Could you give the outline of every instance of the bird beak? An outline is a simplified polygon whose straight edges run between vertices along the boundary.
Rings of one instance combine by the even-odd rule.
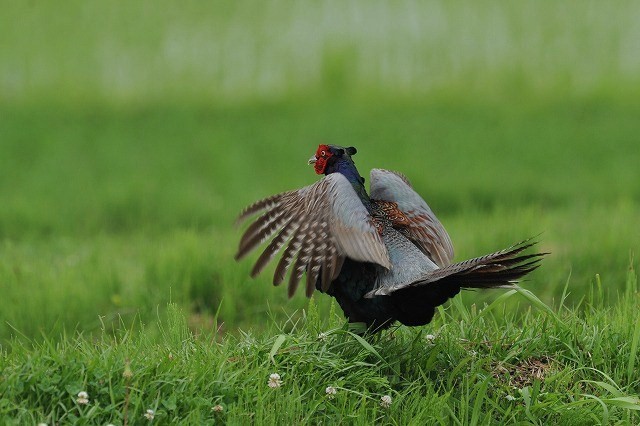
[[[308,164],[310,165],[316,163],[317,159],[316,155],[315,154],[308,160]]]

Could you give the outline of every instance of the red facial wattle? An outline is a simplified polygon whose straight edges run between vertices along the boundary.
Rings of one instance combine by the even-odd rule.
[[[328,145],[319,145],[318,149],[315,155],[316,160],[314,164],[314,168],[316,173],[320,175],[320,174],[324,174],[328,159],[333,155],[329,149]]]
[[[326,166],[326,160],[322,159],[317,159],[314,165],[315,172],[319,175],[323,174]]]

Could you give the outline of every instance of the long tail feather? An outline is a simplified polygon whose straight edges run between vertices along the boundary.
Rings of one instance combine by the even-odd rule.
[[[535,245],[526,240],[508,248],[491,254],[457,263],[435,270],[414,284],[422,285],[444,280],[449,281],[457,281],[461,288],[485,288],[500,287],[512,284],[538,267],[541,260],[547,253],[537,253],[517,256],[523,251]]]
[[[520,279],[537,268],[541,260],[547,253],[520,254],[525,250],[533,246],[536,243],[525,240],[510,247],[487,255],[452,264],[445,267],[433,270],[411,283],[392,287],[381,287],[367,293],[366,297],[372,297],[378,295],[388,295],[409,290],[422,288],[428,291],[438,288],[442,294],[451,293],[450,297],[458,293],[460,289],[489,288],[511,287]]]
[[[397,320],[406,325],[414,326],[426,324],[430,322],[435,312],[435,308],[465,289],[513,288],[520,279],[537,268],[541,260],[547,253],[521,254],[522,251],[534,245],[526,241],[503,250],[488,255],[454,264],[429,272],[419,279],[411,283],[390,288],[381,287],[369,293],[364,297],[374,297],[378,295],[386,295],[395,310],[395,316]]]

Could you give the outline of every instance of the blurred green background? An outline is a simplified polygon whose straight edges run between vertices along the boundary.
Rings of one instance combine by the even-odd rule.
[[[321,141],[358,147],[356,160],[363,176],[375,166],[404,172],[450,231],[459,260],[492,251],[541,232],[541,249],[553,253],[525,285],[549,303],[557,300],[568,282],[569,299],[578,304],[598,275],[613,303],[640,244],[640,3],[632,1],[502,2],[382,1],[218,1],[64,2],[0,2],[0,341],[15,335],[37,336],[65,329],[90,332],[134,321],[151,324],[171,300],[188,309],[192,326],[212,326],[216,311],[224,331],[262,327],[267,317],[286,318],[306,306],[302,294],[287,302],[284,290],[270,286],[270,269],[255,281],[248,278],[251,261],[232,261],[240,231],[232,225],[241,208],[261,197],[313,183],[317,178],[305,162]],[[497,293],[466,293],[465,303],[481,303]],[[327,309],[327,297],[320,296],[320,309]]]

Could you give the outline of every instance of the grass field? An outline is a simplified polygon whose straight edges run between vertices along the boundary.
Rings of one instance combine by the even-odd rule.
[[[295,3],[191,2],[174,11],[167,2],[113,6],[72,1],[65,6],[3,2],[0,25],[0,415],[5,423],[137,423],[149,408],[156,412],[155,422],[298,424],[302,423],[481,424],[504,421],[540,424],[638,423],[640,320],[636,270],[640,243],[640,56],[636,41],[640,32],[640,10],[636,2],[617,1],[615,7],[595,2],[497,4],[480,1],[466,7],[447,2],[350,3],[345,10],[333,2]],[[255,281],[248,278],[252,261],[232,261],[240,231],[232,225],[239,210],[260,197],[309,184],[317,178],[305,161],[320,142],[355,145],[360,172],[379,166],[405,173],[451,233],[458,260],[490,252],[539,233],[540,249],[552,253],[523,286],[533,293],[469,292],[441,310],[432,324],[418,330],[402,328],[367,342],[350,333],[328,298],[318,295],[311,309],[302,294],[287,302],[285,290],[270,285],[269,269]],[[266,384],[271,373],[282,375],[283,387],[271,390]],[[76,403],[79,391],[89,392],[89,405]],[[388,410],[379,405],[384,394],[394,399]],[[326,386],[337,388],[336,398],[326,398]],[[224,412],[210,411],[218,403]]]

